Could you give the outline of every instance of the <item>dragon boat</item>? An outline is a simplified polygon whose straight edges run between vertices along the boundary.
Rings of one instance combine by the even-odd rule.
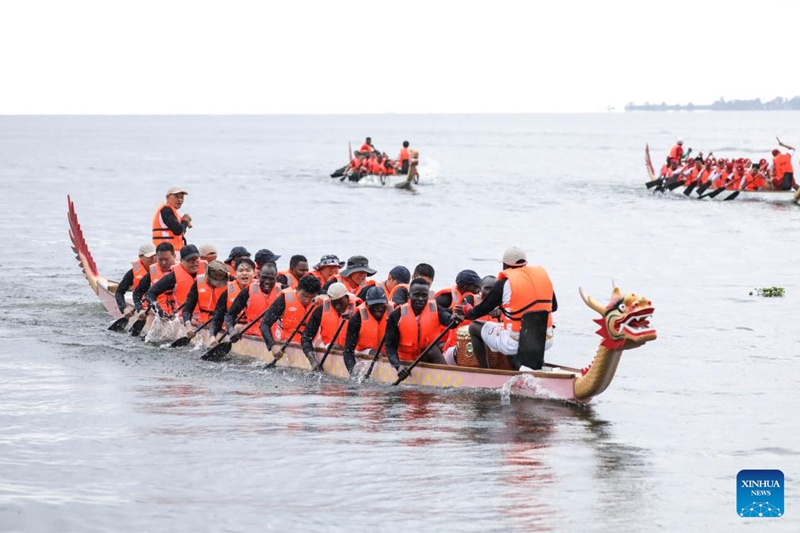
[[[755,190],[719,189],[711,187],[704,190],[698,187],[675,184],[669,187],[669,179],[658,179],[651,161],[649,146],[646,144],[645,155],[645,163],[650,181],[646,183],[648,189],[655,186],[654,191],[665,192],[669,194],[701,199],[729,201],[736,199],[748,201],[758,201],[783,204],[796,203],[795,191],[773,190]]]
[[[421,363],[412,369],[411,374],[401,385],[439,388],[463,388],[503,390],[514,396],[557,399],[581,403],[587,402],[607,389],[615,375],[623,353],[655,339],[658,335],[649,322],[655,309],[647,298],[630,293],[623,294],[618,287],[614,287],[610,303],[606,306],[580,290],[583,301],[601,316],[594,321],[601,327],[598,331],[601,341],[593,360],[587,368],[581,369],[546,363],[542,370],[522,372],[518,371]],[[72,200],[68,197],[69,234],[77,260],[90,286],[112,318],[117,319],[122,316],[116,303],[115,292],[118,284],[101,275],[85,240]],[[245,336],[233,345],[231,353],[247,358],[269,362],[273,360],[260,337]],[[276,367],[289,367],[310,371],[311,367],[299,344],[291,343]],[[322,369],[326,374],[340,378],[349,378],[340,350],[331,350]],[[370,380],[390,384],[396,380],[398,374],[383,355],[375,364]],[[357,365],[354,373],[362,376],[374,357],[356,353]],[[164,329],[164,322],[151,316],[148,320],[143,334],[149,331],[147,339],[159,328]],[[195,338],[207,345],[208,336],[203,332]],[[323,349],[316,349],[317,363],[323,358]],[[172,337],[159,340],[175,340],[174,332]]]

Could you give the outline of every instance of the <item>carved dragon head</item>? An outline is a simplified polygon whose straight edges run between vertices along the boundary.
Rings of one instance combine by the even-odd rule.
[[[601,343],[604,347],[614,350],[631,349],[642,345],[657,338],[656,330],[650,327],[650,320],[654,311],[651,301],[645,297],[630,293],[623,294],[615,285],[609,305],[604,306],[590,295],[585,294],[582,289],[578,289],[585,304],[593,309],[602,316],[594,321],[601,326],[597,332],[603,339]]]

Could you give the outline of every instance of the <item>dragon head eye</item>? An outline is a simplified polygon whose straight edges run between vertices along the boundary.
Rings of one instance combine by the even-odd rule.
[[[619,311],[623,313],[625,312],[627,308],[625,304],[622,302],[620,302],[616,307]]]

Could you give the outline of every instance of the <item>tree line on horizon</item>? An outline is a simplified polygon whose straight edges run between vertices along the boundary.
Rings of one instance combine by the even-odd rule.
[[[710,104],[695,105],[691,102],[685,105],[677,104],[667,104],[663,102],[659,104],[653,104],[646,102],[643,104],[628,103],[625,107],[625,111],[692,111],[696,110],[729,111],[772,110],[800,110],[800,96],[795,96],[789,99],[781,97],[777,97],[771,100],[764,102],[759,98],[746,100],[734,100],[726,101],[723,97]]]

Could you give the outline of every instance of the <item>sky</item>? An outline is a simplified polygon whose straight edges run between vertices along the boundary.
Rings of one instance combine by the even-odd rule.
[[[0,2],[0,114],[282,114],[594,112],[623,107],[627,102],[709,103],[719,98],[732,99],[791,97],[800,94],[800,74],[796,37],[800,24],[800,2],[786,0],[629,2],[615,0],[548,2],[402,0],[397,2],[336,0],[324,1],[160,1],[9,0]]]

